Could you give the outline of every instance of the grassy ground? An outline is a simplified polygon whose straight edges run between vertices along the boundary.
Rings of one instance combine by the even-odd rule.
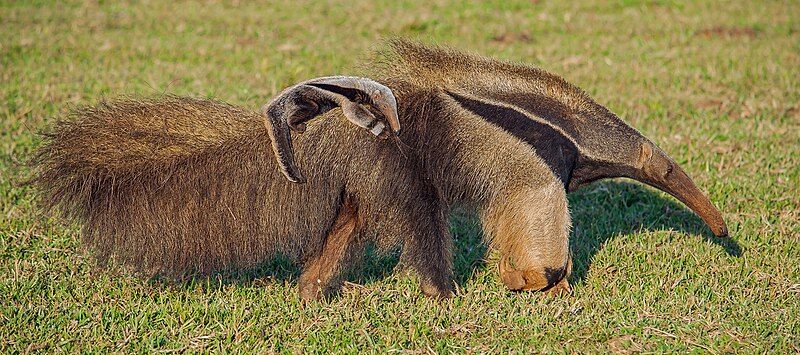
[[[494,4],[449,4],[442,1],[351,1],[336,3],[282,1],[267,5],[215,2],[69,3],[42,1],[0,1],[0,353],[32,351],[216,351],[407,350],[415,352],[544,352],[625,351],[800,352],[800,187],[800,21],[800,5],[795,2],[689,2],[620,0],[607,2],[505,1]],[[501,287],[494,264],[485,263],[476,220],[463,215],[453,217],[452,230],[458,240],[456,260],[459,296],[442,304],[423,298],[413,278],[390,274],[393,256],[369,258],[337,297],[321,304],[299,304],[292,281],[297,269],[280,261],[244,276],[173,284],[136,278],[127,273],[97,270],[79,251],[77,229],[36,215],[33,191],[16,183],[27,171],[19,165],[38,142],[37,131],[72,106],[122,94],[171,93],[210,96],[255,109],[282,88],[301,79],[337,73],[358,73],[357,65],[389,35],[400,35],[537,65],[560,74],[588,91],[671,154],[722,210],[731,230],[731,239],[714,239],[699,218],[672,198],[626,180],[595,184],[569,196],[575,225],[571,238],[575,262],[572,297],[553,298],[533,293],[512,293]]]

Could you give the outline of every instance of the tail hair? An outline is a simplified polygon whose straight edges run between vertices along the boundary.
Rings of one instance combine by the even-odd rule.
[[[76,108],[67,116],[54,122],[44,135],[44,141],[34,153],[29,163],[33,168],[33,176],[29,182],[38,192],[38,200],[45,212],[53,212],[82,225],[82,244],[90,249],[102,266],[114,254],[124,262],[148,273],[175,276],[225,267],[233,259],[219,248],[221,255],[202,256],[202,243],[209,244],[221,238],[210,233],[182,236],[172,236],[178,231],[191,228],[192,220],[168,220],[181,213],[154,210],[161,208],[183,208],[182,201],[174,201],[172,206],[156,205],[146,199],[160,196],[159,189],[170,184],[191,187],[192,182],[185,179],[186,174],[210,175],[220,150],[230,150],[233,142],[238,142],[249,132],[264,128],[259,113],[212,100],[167,95],[147,98],[124,98]],[[175,231],[159,231],[152,218],[163,218],[162,225],[174,226]],[[239,151],[227,155],[235,159],[240,156]]]

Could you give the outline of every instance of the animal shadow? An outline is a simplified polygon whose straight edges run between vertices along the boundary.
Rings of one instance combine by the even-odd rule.
[[[731,256],[738,257],[743,252],[737,242],[730,238],[719,238],[714,236],[704,222],[688,208],[673,198],[639,184],[622,180],[609,180],[593,184],[568,195],[573,225],[570,241],[574,271],[570,277],[571,283],[584,280],[593,257],[611,238],[644,230],[678,230],[691,235],[699,235],[722,247]],[[455,207],[449,220],[453,244],[454,282],[462,288],[475,274],[488,267],[488,248],[476,213],[461,207]],[[359,284],[368,284],[382,280],[399,270],[400,248],[382,251],[368,243],[355,254],[351,266],[343,275],[342,279]],[[288,257],[279,255],[253,269],[231,271],[212,276],[217,282],[204,282],[201,278],[194,281],[206,284],[249,283],[271,280],[296,284],[302,268]]]
[[[617,179],[599,182],[569,194],[568,198],[573,222],[573,230],[570,236],[570,247],[573,254],[573,270],[570,280],[573,284],[579,280],[584,280],[594,255],[603,247],[606,242],[615,236],[650,230],[678,230],[691,236],[698,235],[722,247],[729,256],[739,257],[743,251],[737,242],[729,237],[715,237],[703,220],[687,207],[672,197],[638,183]],[[476,213],[457,207],[450,216],[450,228],[454,243],[453,260],[455,282],[461,287],[477,273],[488,266],[487,246],[484,241],[483,233]],[[350,275],[354,282],[366,283],[382,279],[394,270],[399,252],[388,255],[368,251],[361,273]]]
[[[228,284],[257,285],[266,282],[275,282],[296,285],[302,271],[302,264],[287,255],[276,255],[255,267],[241,270],[233,269],[206,276],[191,276],[181,280],[171,280],[157,277],[150,280],[155,284],[167,284],[175,287],[194,288],[198,286],[209,289]],[[487,247],[482,238],[483,234],[476,214],[456,206],[449,219],[450,229],[453,239],[453,257],[454,281],[462,287],[475,273],[484,268],[486,263],[483,258],[487,251]],[[401,251],[400,247],[382,251],[370,242],[355,245],[350,251],[351,257],[348,261],[349,267],[341,274],[341,280],[361,284],[367,284],[380,281],[406,268],[399,265]],[[336,297],[339,291],[338,287],[327,298]]]
[[[453,270],[454,280],[457,285],[462,286],[478,272],[486,267],[485,257],[488,247],[484,242],[482,229],[476,214],[460,206],[456,206],[451,213],[449,220],[449,227],[453,242]],[[381,280],[393,273],[405,268],[398,264],[401,252],[399,248],[389,251],[381,251],[371,246],[367,246],[363,261],[356,266],[349,274],[347,280],[363,284]]]
[[[739,257],[743,251],[737,242],[729,237],[717,238],[702,219],[676,199],[637,183],[618,179],[595,183],[572,193],[568,197],[573,223],[573,230],[570,237],[570,245],[573,256],[573,271],[569,281],[584,280],[592,259],[608,240],[617,235],[628,234],[644,230],[675,230],[685,232],[691,236],[698,235],[722,247],[730,256]]]

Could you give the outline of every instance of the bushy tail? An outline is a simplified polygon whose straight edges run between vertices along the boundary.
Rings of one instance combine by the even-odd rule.
[[[34,167],[34,176],[31,182],[39,192],[39,199],[46,210],[56,210],[69,219],[83,224],[83,241],[93,248],[102,263],[112,254],[122,255],[130,264],[147,269],[170,269],[177,273],[206,266],[190,263],[170,254],[170,250],[180,250],[187,255],[195,247],[161,245],[165,243],[200,243],[204,241],[192,236],[158,239],[166,234],[147,222],[165,214],[163,225],[190,229],[191,222],[187,220],[170,220],[171,216],[186,215],[167,211],[157,211],[168,205],[155,205],[147,200],[148,196],[159,196],[159,189],[175,181],[180,172],[209,165],[203,161],[205,152],[222,150],[256,130],[264,131],[262,118],[255,112],[209,100],[167,96],[145,99],[123,99],[75,109],[69,116],[53,124],[31,162]],[[182,201],[175,201],[176,208],[183,208]],[[194,182],[184,182],[190,189]],[[228,154],[237,159],[240,154]],[[219,266],[209,262],[208,267]],[[203,176],[209,172],[197,172]]]
[[[68,216],[82,220],[91,201],[93,192],[115,180],[119,184],[157,170],[177,164],[232,139],[259,122],[260,118],[254,112],[215,101],[173,96],[164,96],[144,99],[126,98],[75,109],[64,119],[56,121],[45,135],[44,143],[36,150],[32,163],[35,170],[35,176],[31,182],[40,192],[40,198],[47,209],[55,208]]]

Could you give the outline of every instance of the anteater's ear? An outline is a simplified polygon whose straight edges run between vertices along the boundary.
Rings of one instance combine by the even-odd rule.
[[[262,108],[268,133],[272,141],[272,147],[282,173],[292,182],[302,183],[306,180],[296,167],[289,129],[300,133],[304,132],[308,121],[338,106],[342,108],[343,113],[347,119],[358,126],[368,130],[376,136],[385,137],[384,129],[386,125],[369,110],[368,106],[373,107],[384,116],[393,132],[397,133],[400,128],[395,97],[389,88],[370,79],[357,77],[334,76],[318,78],[302,82],[284,90]]]

